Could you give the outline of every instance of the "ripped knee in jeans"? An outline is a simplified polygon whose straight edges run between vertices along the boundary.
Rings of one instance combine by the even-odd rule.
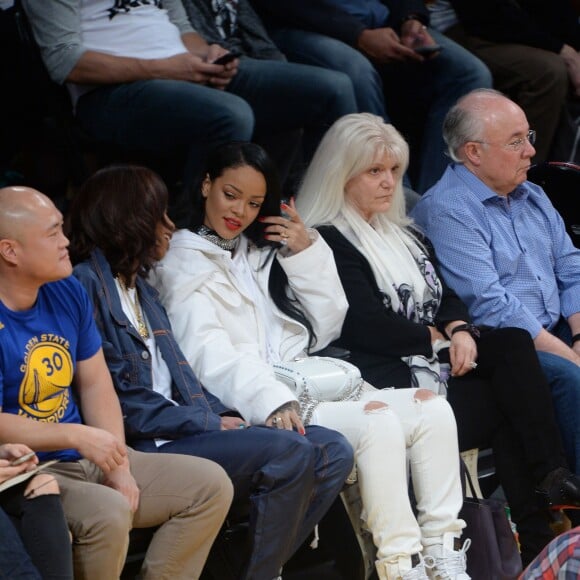
[[[436,398],[438,396],[434,392],[428,389],[420,388],[415,392],[414,399],[417,401],[425,401]]]
[[[49,474],[39,474],[34,477],[26,488],[24,495],[25,499],[33,499],[41,495],[59,494],[59,487],[55,478]]]
[[[388,409],[389,408],[387,404],[383,402],[377,401],[369,401],[364,407],[365,414],[366,413],[370,413],[381,412]]]

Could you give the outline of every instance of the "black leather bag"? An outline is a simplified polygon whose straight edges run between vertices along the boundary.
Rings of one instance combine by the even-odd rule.
[[[464,503],[459,517],[465,521],[467,525],[463,532],[463,537],[470,538],[472,543],[467,556],[467,572],[473,580],[506,580],[516,578],[522,571],[522,563],[518,547],[506,513],[506,502],[497,499],[477,497],[470,474],[462,463],[464,475],[471,490],[473,497],[464,496]]]

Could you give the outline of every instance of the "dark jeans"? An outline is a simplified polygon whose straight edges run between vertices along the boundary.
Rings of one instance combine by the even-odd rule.
[[[186,154],[184,181],[191,186],[199,178],[207,152],[219,145],[233,140],[248,141],[255,135],[266,134],[271,135],[304,128],[307,155],[311,154],[327,128],[339,117],[356,111],[355,97],[351,81],[343,73],[283,61],[259,60],[243,57],[240,61],[238,72],[224,91],[189,82],[157,79],[101,87],[81,97],[77,105],[77,116],[82,126],[94,139],[113,143],[129,150],[147,151],[164,156],[173,155],[176,150],[184,150]]]
[[[72,580],[73,576],[71,547],[68,529],[64,516],[59,495],[53,494],[40,495],[32,499],[25,499],[23,493],[26,483],[7,490],[0,495],[0,557],[0,579],[13,580]]]
[[[271,36],[278,46],[290,60],[323,67],[345,73],[351,79],[356,96],[358,111],[376,114],[393,123],[407,137],[409,132],[416,133],[420,124],[421,139],[414,140],[419,146],[411,150],[412,165],[419,164],[413,184],[415,190],[422,194],[440,178],[449,161],[445,153],[446,149],[442,136],[443,117],[459,97],[476,88],[493,86],[491,76],[485,65],[472,54],[440,33],[430,29],[429,34],[444,48],[438,56],[420,64],[407,63],[376,66],[358,50],[336,39],[314,32],[289,28],[270,30]]]
[[[353,464],[352,449],[344,437],[334,431],[316,426],[308,427],[305,437],[293,432],[255,426],[246,429],[204,433],[176,440],[165,444],[157,450],[163,452],[189,454],[211,459],[223,467],[234,483],[234,503],[250,503],[250,552],[245,570],[241,577],[245,580],[270,580],[278,576],[281,567],[301,544],[326,512],[342,488]]]
[[[539,351],[538,355],[542,369],[548,380],[550,386],[557,419],[566,453],[571,468],[576,474],[580,473],[580,367],[568,360],[554,354]],[[551,332],[571,347],[571,330],[567,320],[562,318]]]

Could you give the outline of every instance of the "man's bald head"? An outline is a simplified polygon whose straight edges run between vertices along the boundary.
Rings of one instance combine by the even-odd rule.
[[[521,108],[502,93],[493,89],[476,89],[459,99],[446,115],[443,126],[443,136],[448,148],[449,156],[455,161],[460,163],[464,162],[461,153],[462,146],[471,141],[485,141],[485,133],[487,128],[503,122],[506,116],[513,114],[522,113]]]
[[[32,188],[24,187],[7,187],[0,190],[0,278],[10,277],[13,285],[24,284],[39,287],[44,283],[61,279],[70,275],[72,270],[68,250],[68,240],[63,232],[63,216],[48,197]]]
[[[0,239],[20,239],[25,228],[31,224],[38,216],[40,211],[55,207],[53,203],[47,196],[36,190],[28,187],[18,186],[12,186],[10,187],[0,188]]]

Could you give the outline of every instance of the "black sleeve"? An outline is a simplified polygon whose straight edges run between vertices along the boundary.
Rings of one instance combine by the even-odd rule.
[[[333,227],[320,227],[319,231],[333,251],[340,278],[349,303],[349,307],[343,328],[340,343],[347,348],[374,354],[398,357],[412,355],[432,356],[430,333],[426,326],[413,322],[385,307],[383,301],[383,296],[378,287],[368,261],[341,233]]]

